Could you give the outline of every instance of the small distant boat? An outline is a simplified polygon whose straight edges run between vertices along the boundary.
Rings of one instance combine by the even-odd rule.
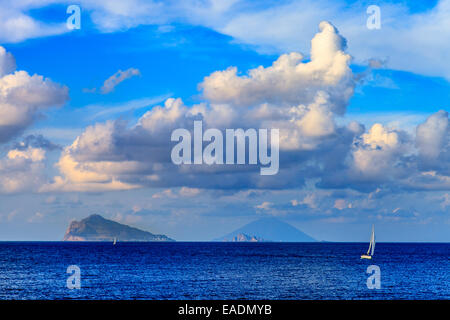
[[[116,236],[113,241],[113,245],[116,245],[117,240]]]
[[[372,225],[372,230],[369,247],[367,252],[365,255],[361,255],[361,259],[372,259],[373,255],[374,255],[375,245],[375,240],[374,225]]]

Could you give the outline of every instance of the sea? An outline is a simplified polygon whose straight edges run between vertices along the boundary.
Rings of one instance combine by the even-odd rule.
[[[367,251],[368,243],[263,243],[181,242],[114,243],[76,242],[0,242],[0,299],[189,299],[314,299],[352,300],[357,299],[450,299],[450,243],[377,243],[373,260],[362,260],[359,256]]]

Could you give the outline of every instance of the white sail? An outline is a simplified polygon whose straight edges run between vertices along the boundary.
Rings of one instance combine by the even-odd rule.
[[[367,251],[367,255],[373,256],[375,247],[375,241],[374,226],[372,226],[372,231],[370,239],[369,247]]]
[[[361,259],[372,259],[373,254],[374,256],[375,244],[375,240],[374,225],[372,225],[372,231],[370,239],[369,247],[366,254],[361,256]]]
[[[375,246],[375,239],[374,226],[372,226],[371,242],[371,256],[375,255],[374,254]]]

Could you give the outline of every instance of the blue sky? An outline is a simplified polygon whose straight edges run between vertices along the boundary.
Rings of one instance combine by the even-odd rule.
[[[194,5],[168,2],[156,7],[149,1],[135,1],[124,6],[118,2],[81,2],[81,29],[68,31],[65,26],[67,2],[57,1],[43,7],[38,3],[0,4],[10,18],[26,16],[29,21],[18,23],[13,31],[3,28],[0,32],[0,44],[15,58],[16,69],[48,78],[57,86],[48,93],[41,82],[35,85],[50,102],[36,110],[32,102],[27,110],[6,94],[0,104],[17,106],[19,112],[28,113],[13,132],[0,128],[0,182],[0,240],[59,240],[71,219],[79,219],[94,213],[181,240],[207,240],[215,238],[262,216],[277,216],[320,240],[339,241],[365,241],[371,224],[376,223],[380,241],[450,241],[449,128],[442,129],[442,123],[448,123],[448,114],[437,113],[450,107],[450,70],[445,62],[449,46],[443,39],[450,31],[442,18],[450,9],[450,1],[380,1],[382,25],[381,30],[367,30],[365,9],[373,2],[290,1],[253,3],[235,0],[232,5],[206,1]],[[304,54],[303,64],[310,62],[311,39],[319,32],[319,22],[330,21],[336,28],[337,37],[345,37],[348,47],[337,50],[352,56],[348,72],[337,79],[335,85],[297,87],[306,92],[329,91],[330,130],[308,140],[315,147],[282,152],[280,176],[254,183],[253,172],[231,175],[232,187],[222,187],[220,171],[209,174],[201,172],[193,179],[157,171],[159,149],[153,145],[171,126],[149,135],[137,136],[145,114],[151,120],[158,105],[187,112],[203,104],[208,110],[228,106],[240,115],[233,125],[244,125],[248,115],[242,108],[220,98],[221,91],[206,93],[207,77],[217,71],[237,66],[236,82],[250,70],[261,66],[267,70],[280,55],[294,51]],[[125,184],[116,191],[107,190],[113,185],[76,180],[80,174],[61,170],[65,154],[80,165],[95,167],[94,175],[106,175],[110,181]],[[119,83],[107,94],[101,92],[104,82],[116,73],[132,68],[140,72]],[[35,139],[32,145],[20,145],[28,136],[38,137],[60,146],[50,149]],[[33,149],[43,150],[45,157],[21,153],[13,159],[11,151],[29,152]],[[111,173],[98,168],[112,161],[120,167]],[[87,149],[69,147],[82,134]],[[313,103],[304,98],[295,102],[312,111]],[[294,108],[282,99],[270,108]],[[144,177],[159,176],[162,182],[143,182]],[[94,152],[89,143],[95,143],[97,149],[107,146],[104,152]],[[268,101],[278,93],[265,88]],[[262,99],[245,108],[256,111]],[[171,108],[165,101],[170,98],[181,98],[182,104],[170,100]],[[370,130],[376,122],[382,125],[382,131]],[[352,94],[341,96],[344,89],[352,90]],[[427,25],[431,19],[439,32]],[[422,123],[423,138],[416,133]],[[355,121],[359,123],[358,129],[349,125]],[[131,163],[138,167],[123,169]],[[437,149],[439,154],[427,157]],[[386,166],[373,169],[382,162]]]

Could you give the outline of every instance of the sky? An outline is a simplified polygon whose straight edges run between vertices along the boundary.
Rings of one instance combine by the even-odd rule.
[[[430,1],[243,1],[77,1],[81,10],[79,30],[67,27],[69,1],[0,0],[0,240],[61,240],[70,221],[95,214],[182,241],[205,241],[217,238],[261,217],[274,216],[295,226],[318,240],[335,241],[368,241],[371,225],[375,225],[378,241],[450,241],[450,128],[448,111],[450,107],[450,66],[447,59],[450,48],[450,0]],[[176,166],[171,161],[171,132],[177,128],[193,129],[193,119],[201,119],[207,128],[280,128],[280,170],[275,176],[260,176],[258,166],[188,165]],[[380,7],[380,29],[367,28],[369,5]]]

